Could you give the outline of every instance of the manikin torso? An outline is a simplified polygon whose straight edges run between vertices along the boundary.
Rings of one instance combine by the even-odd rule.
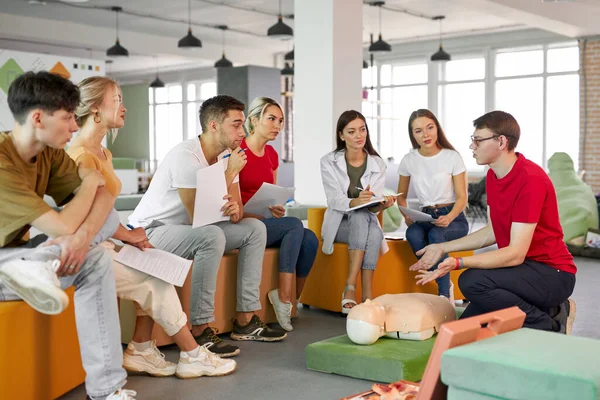
[[[455,320],[456,316],[454,308],[446,298],[428,294],[416,293],[408,294],[387,294],[365,302],[352,308],[347,318],[347,332],[349,337],[354,343],[367,345],[375,343],[380,337],[385,336],[398,339],[423,340],[430,338],[440,327],[443,323]]]

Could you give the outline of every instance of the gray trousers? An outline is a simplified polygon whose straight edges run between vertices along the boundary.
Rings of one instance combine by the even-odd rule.
[[[348,244],[348,250],[361,250],[365,252],[361,268],[375,271],[383,238],[383,234],[382,230],[378,224],[377,215],[367,210],[361,209],[350,213],[342,219],[335,238],[335,242],[344,243]]]
[[[262,221],[252,218],[245,218],[236,224],[226,221],[196,228],[189,225],[164,225],[154,222],[145,229],[150,242],[153,246],[188,259],[193,259],[192,283],[190,313],[190,323],[194,326],[214,322],[214,296],[216,289],[217,272],[224,252],[239,249],[237,269],[237,303],[236,308],[238,312],[251,312],[261,309],[259,287],[262,274],[262,266],[266,242],[266,229]]]
[[[86,393],[93,398],[104,398],[124,386],[127,375],[122,366],[123,355],[120,339],[120,329],[115,282],[112,265],[112,256],[105,248],[96,245],[113,236],[119,223],[118,213],[113,210],[102,228],[94,239],[81,269],[77,274],[59,278],[63,290],[73,285],[76,289],[74,294],[76,324],[83,366],[86,373]],[[0,248],[0,265],[8,261],[20,258],[28,260],[48,261],[60,258],[60,246],[36,247],[49,239],[46,235],[37,235],[24,246],[16,248]],[[16,294],[2,285],[0,280],[0,301],[20,300]]]

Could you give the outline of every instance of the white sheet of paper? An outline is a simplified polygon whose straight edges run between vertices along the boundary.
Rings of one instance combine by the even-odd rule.
[[[264,182],[259,189],[249,200],[244,206],[244,211],[253,214],[260,215],[266,218],[271,218],[273,217],[268,207],[276,205],[284,205],[288,200],[294,196],[295,188],[288,188],[275,185]]]
[[[346,209],[345,212],[348,212],[358,210],[363,208],[372,206],[382,202],[385,200],[383,196],[379,197],[373,197],[373,198],[370,202],[350,208]],[[403,193],[397,193],[390,195],[391,196],[398,196],[402,194]]]
[[[226,168],[224,160],[220,160],[209,167],[198,170],[196,176],[196,194],[194,208],[194,216],[192,225],[194,228],[222,221],[226,221],[230,218],[223,215],[221,208],[227,202],[223,198],[228,194],[224,172]]]
[[[162,250],[156,249],[146,249],[142,251],[135,247],[128,245],[124,245],[116,255],[114,259],[122,264],[177,286],[182,287],[193,262]]]
[[[400,206],[398,206],[401,211],[411,219],[416,222],[430,222],[434,220],[434,218],[430,215],[417,210],[410,209],[406,207]]]

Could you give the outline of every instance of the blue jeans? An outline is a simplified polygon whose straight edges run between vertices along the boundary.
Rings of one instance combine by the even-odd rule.
[[[359,250],[364,251],[364,255],[361,267],[364,270],[375,270],[376,268],[383,239],[383,232],[378,223],[377,215],[365,209],[360,209],[350,213],[343,218],[340,224],[335,238],[335,242],[342,243],[348,243],[348,250]]]
[[[430,244],[441,243],[458,239],[468,234],[468,223],[464,214],[461,212],[449,225],[447,228],[438,227],[429,222],[417,222],[408,227],[406,234],[406,239],[415,253]],[[438,294],[446,297],[450,297],[450,275],[448,274],[440,278],[436,279],[438,286]],[[422,211],[436,218],[443,215],[447,215],[452,209],[453,205],[436,209],[426,208]],[[448,257],[445,255],[431,270],[437,269],[440,262]]]
[[[295,270],[297,278],[303,278],[307,277],[312,267],[317,254],[318,242],[316,235],[308,229],[304,228],[303,224],[298,218],[290,217],[285,217],[281,218],[271,218],[262,220],[266,227],[267,233],[267,240],[266,247],[275,248],[280,248],[279,257],[279,273],[294,273]]]

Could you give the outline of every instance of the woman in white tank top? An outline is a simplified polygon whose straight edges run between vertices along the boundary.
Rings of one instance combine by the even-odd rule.
[[[467,203],[466,169],[461,156],[448,141],[435,115],[430,110],[420,109],[412,113],[409,119],[409,135],[413,148],[402,160],[398,169],[399,177],[398,192],[403,194],[398,197],[398,204],[407,208],[406,193],[412,184],[420,204],[420,209],[434,218],[433,222],[414,222],[404,214],[408,227],[406,238],[415,254],[430,243],[440,243],[457,239],[468,234],[468,223],[463,211]],[[438,294],[453,300],[453,286],[448,275],[437,279]],[[438,268],[436,264],[432,269]]]

